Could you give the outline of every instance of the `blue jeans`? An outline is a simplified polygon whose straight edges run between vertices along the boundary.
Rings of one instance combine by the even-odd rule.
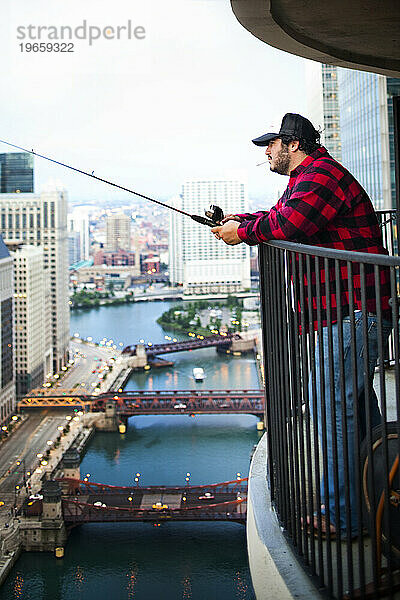
[[[333,382],[330,377],[328,328],[324,328],[322,337],[323,351],[324,392],[327,447],[326,455],[327,461],[327,470],[321,479],[321,501],[329,511],[331,524],[346,532],[345,457],[343,443],[347,440],[349,495],[351,511],[351,535],[358,535],[358,516],[356,512],[356,488],[354,451],[355,435],[353,383],[353,364],[351,348],[351,339],[352,331],[349,317],[344,317],[343,322],[343,359],[347,436],[344,435],[342,420],[342,406],[338,327],[337,322],[332,327],[332,344]],[[359,442],[365,435],[367,410],[365,396],[363,326],[361,311],[355,311],[356,358],[357,376]],[[374,427],[382,422],[377,398],[372,385],[378,354],[378,333],[376,316],[368,316],[368,329],[367,334],[369,358],[368,367],[370,426]],[[318,339],[315,351],[315,365],[316,401],[318,420],[318,432],[322,449],[322,421],[321,371],[319,354],[321,339]],[[335,460],[333,442],[334,431],[333,426],[336,422],[336,433],[337,447],[336,451],[338,495],[339,501],[339,523],[336,522],[335,489]],[[383,347],[384,347],[392,329],[391,323],[382,320]],[[310,376],[309,389],[311,415],[312,413],[312,379]],[[333,403],[336,416],[331,403],[331,389],[333,389]]]

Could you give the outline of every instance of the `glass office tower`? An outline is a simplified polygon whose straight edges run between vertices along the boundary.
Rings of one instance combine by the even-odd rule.
[[[390,160],[390,183],[391,189],[392,207],[396,207],[396,194],[395,171],[395,157],[394,134],[393,105],[393,96],[400,96],[400,79],[392,78],[387,78],[388,111],[389,146]]]
[[[20,152],[22,153],[8,153],[0,154],[0,193],[33,193],[33,157],[31,154]]]
[[[400,93],[400,80],[366,72],[346,69],[338,68],[340,120],[342,151],[342,162],[360,182],[369,194],[373,203],[377,209],[392,208],[395,204],[394,173],[394,154],[392,100],[393,95]]]

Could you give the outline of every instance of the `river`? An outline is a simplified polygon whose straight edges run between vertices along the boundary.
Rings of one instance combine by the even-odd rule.
[[[231,523],[178,523],[162,523],[159,527],[140,523],[84,525],[72,531],[67,544],[64,559],[57,559],[49,553],[23,553],[0,591],[0,600],[214,600],[254,600],[247,560],[245,527]],[[136,473],[140,473],[140,483],[144,485],[165,485],[184,484],[187,471],[191,474],[190,483],[197,484],[235,479],[238,472],[247,475],[251,449],[259,438],[256,428],[256,418],[252,416],[202,416],[172,415],[135,417],[129,420],[127,434],[98,433],[92,440],[82,461],[81,472],[93,481],[124,485],[131,484]],[[258,387],[256,368],[252,357],[233,357],[218,355],[213,348],[170,355],[175,367],[134,374],[125,389],[249,389]],[[73,312],[71,316],[71,332],[100,341],[103,337],[112,338],[115,343],[132,344],[141,339],[155,343],[163,341],[165,334],[155,319],[172,305],[170,301],[113,306]],[[205,381],[197,385],[192,376],[192,367],[203,366],[206,376]],[[177,339],[188,338],[182,334]]]

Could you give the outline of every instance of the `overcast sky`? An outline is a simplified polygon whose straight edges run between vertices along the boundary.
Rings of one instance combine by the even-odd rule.
[[[256,167],[263,159],[263,151],[250,144],[251,138],[279,127],[284,112],[301,112],[305,110],[304,60],[269,47],[252,36],[238,23],[227,0],[69,0],[61,3],[50,0],[2,0],[0,10],[1,94],[0,137],[35,150],[158,198],[168,198],[179,192],[183,180],[198,176],[208,178],[237,175],[246,178],[250,197],[269,198],[286,187],[286,178],[269,172],[268,165]],[[18,39],[17,27],[36,26],[81,26],[86,19],[87,26],[114,27],[126,25],[129,18],[133,27],[145,27],[145,39],[126,39],[126,32],[121,30],[122,39],[100,39],[89,45],[88,40],[74,40],[74,53],[22,53],[19,44],[38,40]],[[116,199],[126,200],[127,195],[35,158],[36,192],[51,178],[58,180],[68,189],[70,199],[86,201]],[[49,42],[43,30],[41,42]],[[7,147],[0,145],[0,151],[7,151]]]

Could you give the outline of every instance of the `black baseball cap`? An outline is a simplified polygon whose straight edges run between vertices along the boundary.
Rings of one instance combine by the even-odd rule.
[[[273,140],[285,135],[308,140],[315,141],[319,136],[319,134],[308,119],[299,114],[293,113],[287,113],[283,117],[279,133],[267,133],[259,137],[252,140],[253,143],[258,146],[267,146]]]

